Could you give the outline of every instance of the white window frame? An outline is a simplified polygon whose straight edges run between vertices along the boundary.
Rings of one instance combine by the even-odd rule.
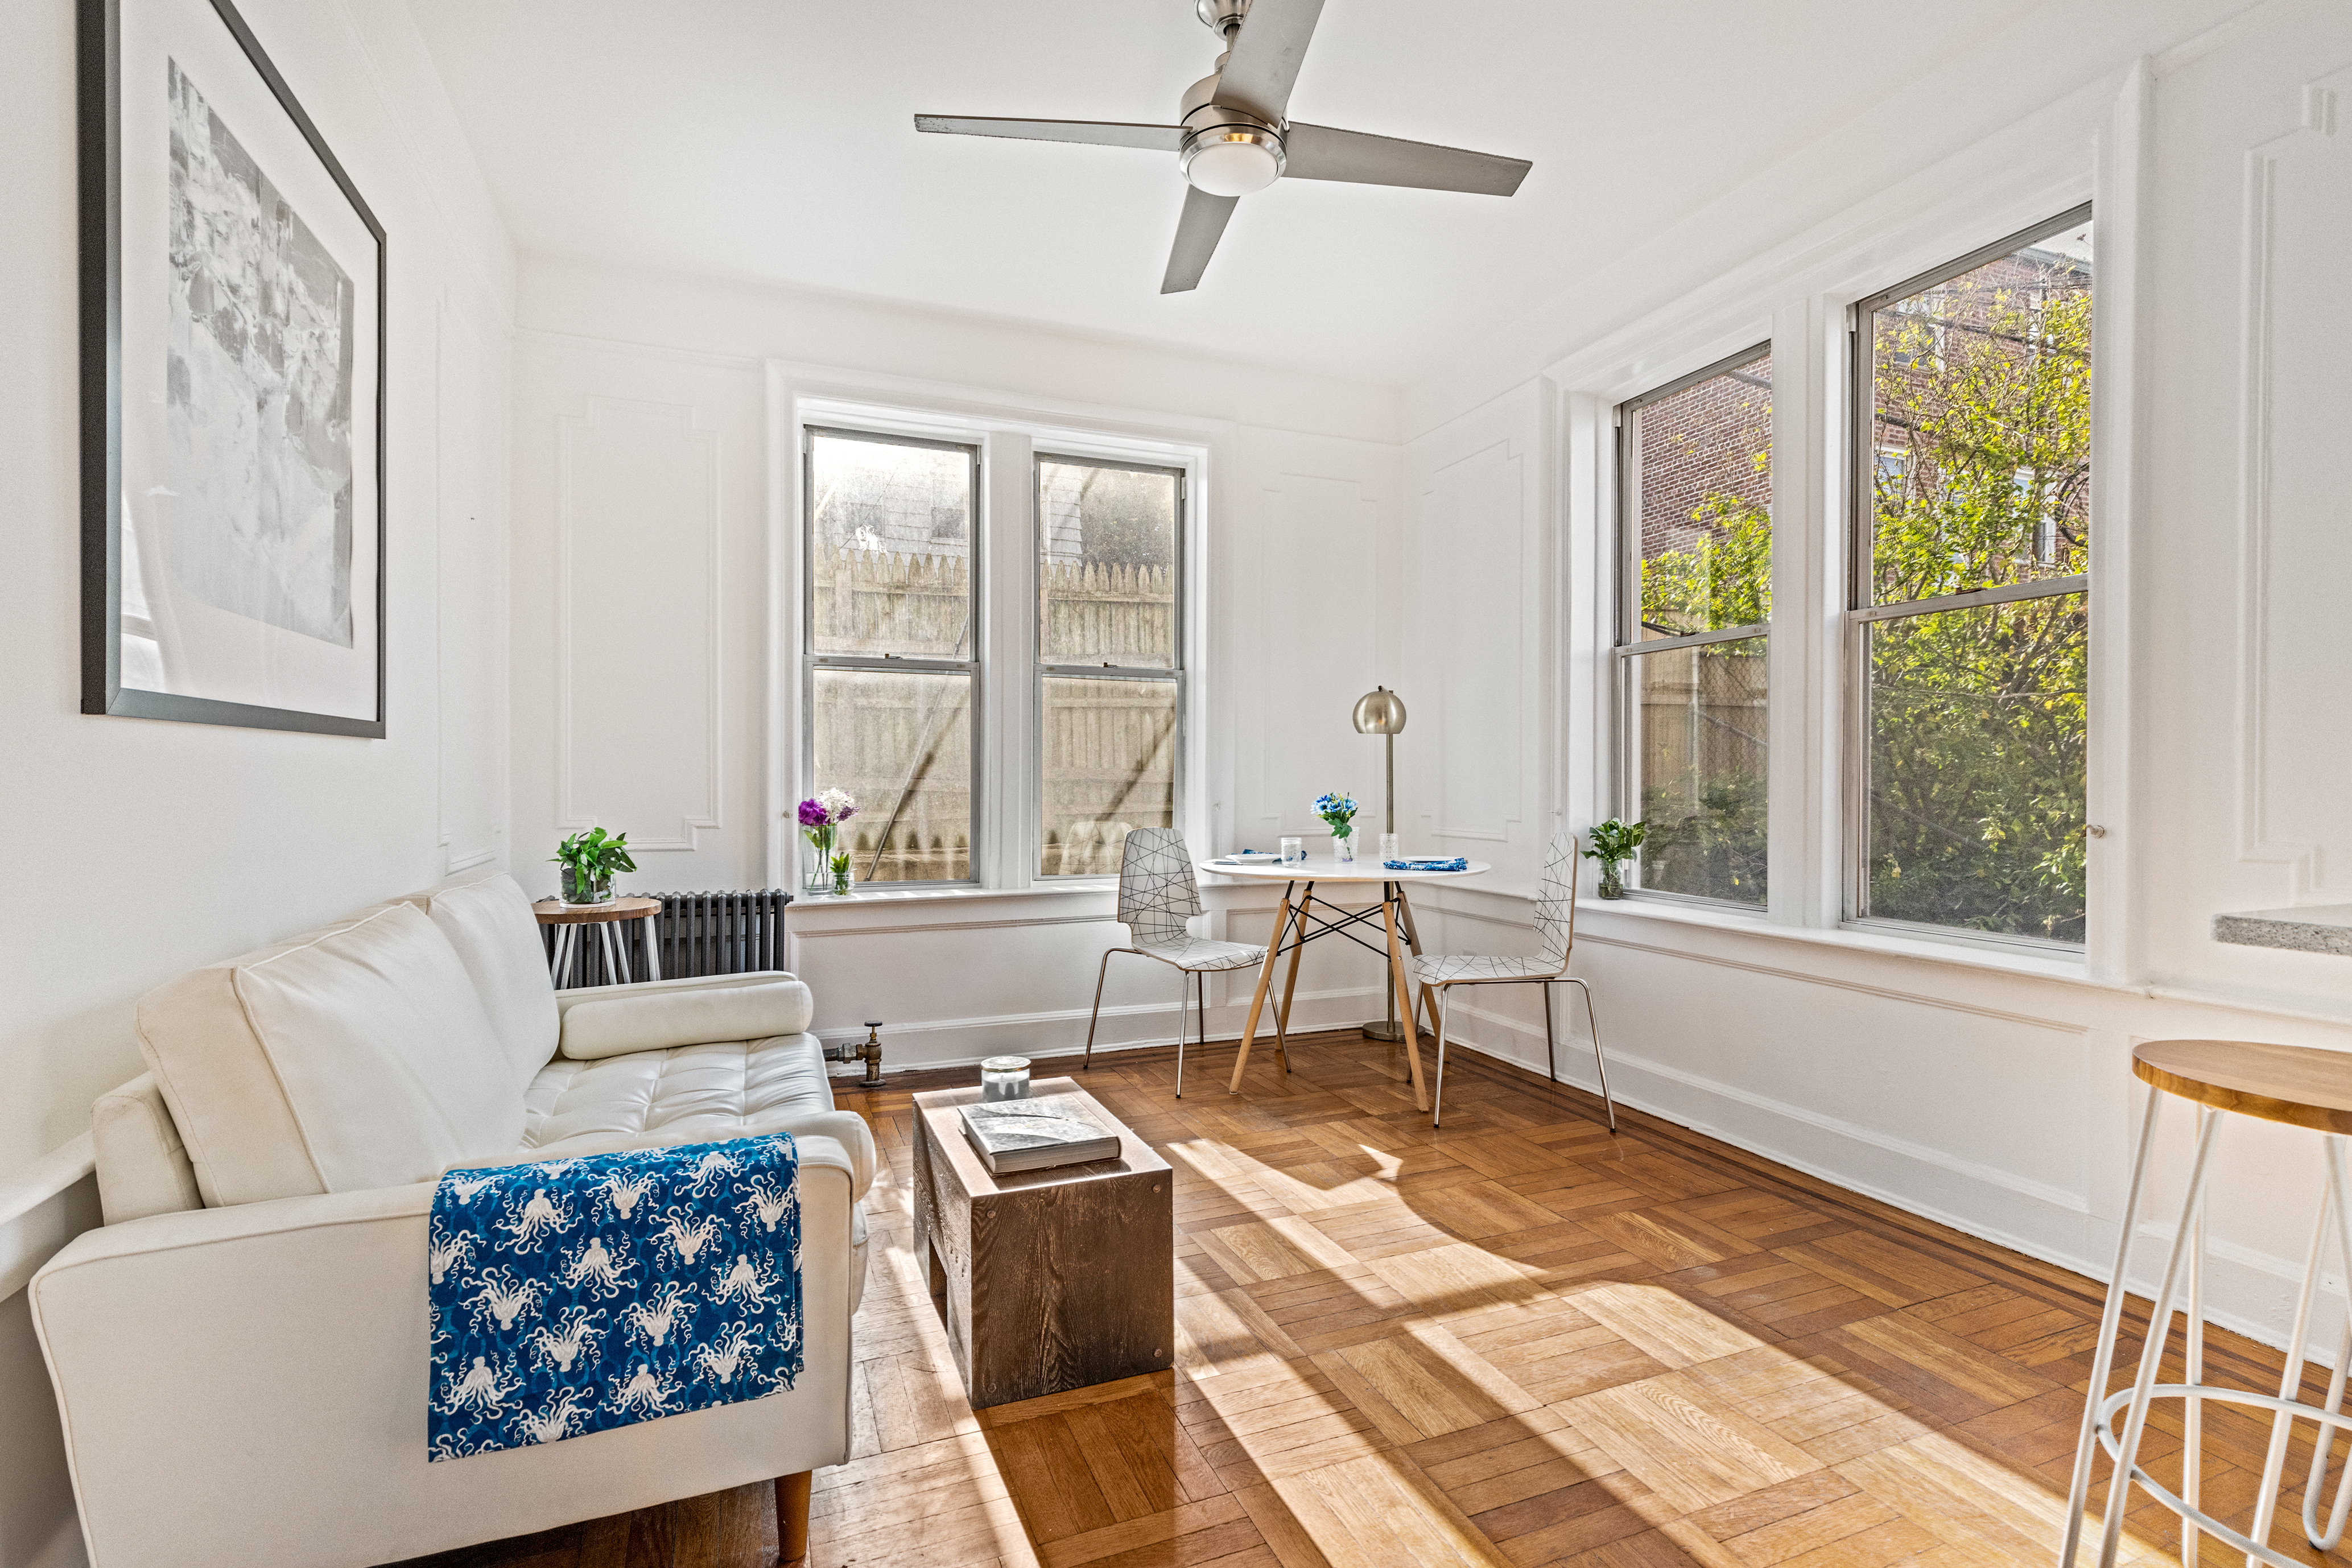
[[[1034,443],[1032,457],[1034,526],[1043,523],[1043,466],[1048,462],[1080,463],[1135,470],[1173,473],[1176,482],[1174,644],[1171,668],[1055,665],[1045,662],[1042,654],[1044,551],[1034,531],[1029,550],[1033,606],[1029,642],[1034,671],[1031,697],[1034,718],[1029,787],[1035,846],[1029,863],[1032,878],[1045,885],[1100,879],[1099,874],[1082,873],[1047,876],[1038,869],[1043,858],[1044,734],[1045,682],[1048,678],[1170,682],[1177,689],[1172,815],[1180,826],[1187,821],[1189,769],[1186,765],[1191,722],[1188,667],[1193,642],[1189,615],[1192,575],[1189,568],[1189,542],[1192,530],[1191,475],[1181,465],[1073,453],[1048,443]]]
[[[982,826],[987,816],[989,792],[983,776],[981,740],[990,715],[987,671],[991,661],[987,625],[981,612],[992,542],[975,522],[985,484],[985,458],[980,444],[808,422],[797,426],[803,479],[800,526],[801,721],[800,753],[803,758],[803,800],[827,785],[814,776],[815,684],[820,671],[830,669],[890,674],[961,674],[970,681],[971,855],[975,874],[980,863]],[[968,454],[971,503],[965,511],[970,586],[968,657],[961,659],[937,656],[828,653],[815,649],[811,617],[815,585],[813,566],[815,546],[813,483],[814,442],[820,436]],[[954,888],[975,885],[975,878],[896,881],[871,884],[888,889]],[[852,875],[863,882],[862,871],[853,863]]]
[[[2088,946],[2011,933],[1985,932],[1953,925],[1901,920],[1868,913],[1870,764],[1868,642],[1870,628],[1875,623],[2037,598],[2083,595],[2089,608],[2093,574],[2034,580],[1919,600],[1877,605],[1871,603],[1869,552],[1875,525],[1875,452],[1869,439],[1874,405],[1874,337],[1864,330],[1874,315],[2060,231],[2095,221],[2093,202],[2084,202],[1855,300],[1847,310],[1847,445],[1852,456],[1845,490],[1843,550],[1847,564],[1843,627],[1844,681],[1842,865],[1843,925],[1849,929],[2008,949],[2064,959],[2081,959]],[[2098,470],[2101,382],[2092,383],[2093,464]],[[2095,729],[2100,697],[2095,689],[2085,694],[2086,728]],[[2095,821],[2086,784],[2085,822]],[[2086,911],[2094,880],[2086,876]]]
[[[1641,548],[1635,434],[1641,410],[1701,384],[1771,356],[1774,346],[1768,338],[1620,402],[1613,406],[1616,561],[1616,675],[1617,697],[1615,816],[1637,815],[1642,811],[1640,707],[1637,686],[1640,658],[1680,649],[1762,637],[1769,661],[1773,616],[1759,624],[1646,640],[1640,638]],[[1627,896],[1740,913],[1759,913],[1764,905],[1644,887],[1636,880],[1627,882]],[[1767,662],[1768,725],[1772,718],[1771,671]],[[1773,554],[1779,555],[1776,510]],[[1769,814],[1769,754],[1768,751],[1768,821]]]
[[[771,829],[765,856],[771,886],[796,886],[800,837],[793,808],[813,792],[805,616],[805,475],[801,455],[806,427],[980,447],[979,492],[969,526],[979,575],[977,647],[984,652],[975,698],[972,878],[961,883],[887,883],[852,891],[852,900],[953,900],[1034,892],[1080,892],[1114,886],[1115,877],[1042,877],[1042,755],[1040,744],[1035,456],[1179,469],[1186,500],[1181,556],[1180,642],[1186,665],[1179,700],[1178,823],[1193,843],[1211,842],[1208,738],[1199,718],[1211,689],[1205,652],[1213,458],[1226,426],[1208,421],[1105,416],[1097,410],[871,378],[769,361],[770,605],[767,779]]]

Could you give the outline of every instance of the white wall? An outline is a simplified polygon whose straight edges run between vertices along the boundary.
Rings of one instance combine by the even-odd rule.
[[[0,935],[0,1182],[84,1131],[92,1097],[142,1070],[130,1026],[136,997],[184,969],[289,933],[366,901],[435,879],[453,864],[505,854],[505,390],[512,289],[510,246],[403,8],[300,0],[246,0],[244,14],[389,233],[389,738],[369,741],[80,715],[73,5],[21,4],[0,11],[0,179],[11,214],[0,231],[0,624],[8,629],[0,700],[0,818],[10,825],[5,912]],[[0,1226],[0,1568],[81,1561],[49,1392],[24,1312],[21,1283],[49,1248],[96,1217],[89,1182],[13,1226]]]
[[[629,832],[641,871],[622,884],[646,891],[768,886],[789,865],[797,836],[774,810],[798,798],[797,732],[771,683],[772,593],[794,538],[785,474],[772,483],[771,447],[791,418],[776,399],[812,395],[1099,434],[1187,441],[1207,450],[1205,648],[1196,662],[1201,854],[1308,830],[1313,796],[1337,786],[1377,801],[1380,752],[1349,725],[1353,700],[1382,679],[1396,684],[1405,563],[1400,553],[1394,393],[1122,342],[854,300],[530,260],[520,273],[515,402],[514,808],[520,876],[535,894],[555,887],[544,857],[571,826],[593,819]],[[1062,1052],[1082,1045],[1099,955],[1117,931],[1106,887],[808,902],[793,910],[795,963],[817,992],[819,1033],[862,1037],[861,1019],[884,1018],[893,1063],[969,1062],[1000,1051]],[[1172,1041],[1176,987],[1170,971],[1130,960],[1107,991],[1101,1044]],[[1374,968],[1318,951],[1301,973],[1302,1019],[1353,1020],[1380,1011]],[[1262,941],[1273,904],[1259,889],[1212,893],[1237,932]],[[1213,983],[1211,1032],[1235,1033],[1248,988]]]
[[[1580,829],[1609,811],[1604,614],[1609,403],[1768,335],[1776,341],[1776,522],[1781,552],[1774,681],[1836,651],[1833,564],[1806,536],[1838,504],[1843,303],[2095,195],[2099,204],[2101,314],[2094,821],[2095,925],[2088,963],[2065,965],[1835,931],[1837,710],[1799,703],[1775,711],[1774,896],[1769,919],[1591,903],[1580,912],[1578,972],[1594,981],[1621,1098],[1970,1231],[2105,1278],[2110,1267],[2136,1105],[2128,1051],[2147,1037],[2234,1037],[2352,1049],[2352,963],[2213,942],[2211,918],[2228,910],[2347,900],[2347,654],[2333,594],[2352,563],[2336,466],[2352,410],[2341,261],[2352,241],[2352,141],[2341,127],[2352,71],[2352,14],[2316,0],[2256,6],[2146,6],[2095,37],[1993,38],[1827,148],[1817,146],[1619,268],[1610,287],[1581,287],[1407,391],[1406,519],[1435,599],[1406,660],[1448,742],[1411,751],[1415,810],[1444,847],[1500,861],[1500,876],[1448,898],[1442,939],[1459,951],[1531,946],[1526,895],[1555,822]],[[2275,1342],[2284,1336],[2315,1198],[2316,1149],[2308,1135],[2234,1123],[2217,1158],[2215,1301],[2223,1319]],[[1456,1014],[1465,1037],[1499,1054],[1541,1066],[1541,1016],[1534,992],[1486,994]],[[1485,584],[1513,557],[1546,583],[1540,605],[1523,611]],[[1562,1065],[1590,1085],[1590,1051],[1562,1013]],[[1459,766],[1464,743],[1498,763],[1491,773]],[[1490,678],[1516,658],[1518,689],[1498,694]]]

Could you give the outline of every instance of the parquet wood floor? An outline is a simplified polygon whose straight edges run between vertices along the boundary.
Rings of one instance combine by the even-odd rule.
[[[2101,1299],[2095,1284],[1635,1112],[1612,1139],[1592,1098],[1465,1052],[1450,1063],[1445,1128],[1430,1130],[1387,1048],[1349,1032],[1300,1037],[1286,1079],[1265,1053],[1237,1098],[1223,1093],[1210,1050],[1178,1102],[1165,1053],[1109,1056],[1087,1075],[1092,1091],[1160,1150],[1177,1172],[1178,1369],[976,1414],[966,1404],[910,1247],[908,1093],[971,1076],[901,1073],[887,1092],[841,1097],[867,1114],[887,1163],[868,1205],[875,1244],[857,1331],[854,1458],[815,1478],[812,1568],[1385,1568],[1404,1563],[1509,1568],[1935,1568],[2053,1561]],[[421,1561],[414,1568],[761,1568],[776,1551],[770,1490],[763,1485]],[[2247,1412],[2208,1406],[2204,1500],[2224,1516],[2249,1512],[2268,1428]],[[2207,1375],[2274,1393],[2276,1352],[2214,1331]],[[2143,1500],[2129,1514],[2126,1563],[2178,1562],[2174,1517]],[[2178,1413],[2158,1405],[2145,1455],[2168,1484],[2179,1474]],[[2319,1563],[2288,1522],[2278,1543]]]

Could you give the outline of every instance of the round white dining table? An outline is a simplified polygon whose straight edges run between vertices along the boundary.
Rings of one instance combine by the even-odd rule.
[[[1337,934],[1378,952],[1382,951],[1349,928],[1378,921],[1399,1018],[1403,1020],[1411,1084],[1418,1110],[1431,1109],[1421,1058],[1407,952],[1421,952],[1405,889],[1409,884],[1461,881],[1489,872],[1490,863],[1467,859],[1464,870],[1388,870],[1377,858],[1343,862],[1323,856],[1300,861],[1235,862],[1220,858],[1196,862],[1196,870],[1204,874],[1285,885],[1274,931],[1249,1008],[1229,1089],[1238,1093],[1277,963],[1286,952],[1290,961],[1276,1015],[1280,1025],[1276,1049],[1286,1073],[1289,1068],[1280,1036],[1286,1034],[1301,952],[1307,942]],[[1318,885],[1380,885],[1379,906],[1350,910],[1316,895]]]

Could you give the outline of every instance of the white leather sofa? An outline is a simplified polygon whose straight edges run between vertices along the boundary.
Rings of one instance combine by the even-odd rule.
[[[874,1178],[875,1146],[861,1117],[834,1109],[804,986],[778,973],[554,992],[527,899],[500,874],[377,905],[320,930],[183,976],[142,1001],[137,1026],[149,1073],[99,1100],[93,1121],[105,1226],[78,1237],[39,1272],[29,1299],[58,1399],[91,1564],[103,1568],[362,1568],[769,1479],[805,1501],[805,1472],[848,1458],[852,1316],[863,1288],[866,1230],[860,1203]],[[435,1179],[445,1169],[781,1131],[796,1136],[802,1184],[804,1373],[792,1391],[530,1447],[437,1463],[426,1461],[427,1223]]]

